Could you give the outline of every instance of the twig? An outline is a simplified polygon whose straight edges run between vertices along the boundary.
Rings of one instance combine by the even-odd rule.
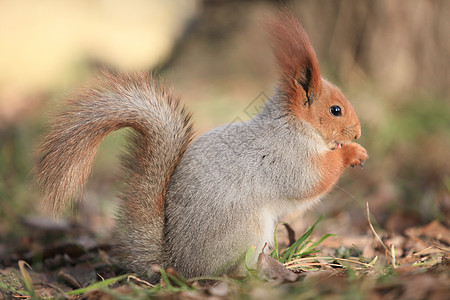
[[[311,262],[307,263],[301,264],[296,264],[288,266],[287,268],[303,267],[320,266],[327,266],[342,267],[342,265],[341,264],[323,263],[318,262],[316,263]]]
[[[132,279],[139,283],[146,285],[149,287],[154,287],[156,286],[148,282],[133,275],[129,275],[127,278],[127,281],[131,281],[129,280]]]
[[[375,230],[371,222],[370,217],[369,205],[367,201],[366,203],[366,208],[367,218],[369,225],[370,228],[372,232],[381,245],[383,246],[385,250],[389,255],[390,257],[394,268],[396,268],[395,261],[395,257],[391,251],[389,249],[384,243],[380,237]]]
[[[419,256],[428,254],[432,253],[441,252],[445,252],[450,253],[450,249],[446,249],[435,245],[431,245],[424,249],[419,251],[412,254],[412,256]],[[429,251],[433,249],[434,249],[438,250],[435,252],[431,252]]]
[[[393,243],[392,245],[391,243],[391,255],[392,263],[395,269],[396,263],[395,248]]]
[[[340,258],[328,257],[305,257],[307,258],[302,258],[296,259],[284,264],[286,267],[296,263],[298,262],[310,260],[320,260],[318,259],[331,260],[344,261],[362,265],[368,267],[373,267],[372,265],[355,260],[349,259]]]

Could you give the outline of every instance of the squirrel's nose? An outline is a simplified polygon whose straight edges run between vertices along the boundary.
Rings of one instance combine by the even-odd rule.
[[[361,130],[359,129],[356,134],[355,137],[355,139],[359,139],[361,135]]]

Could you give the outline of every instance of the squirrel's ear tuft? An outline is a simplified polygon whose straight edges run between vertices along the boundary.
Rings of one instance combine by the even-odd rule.
[[[281,11],[274,17],[270,18],[267,23],[268,31],[271,37],[273,52],[276,57],[282,76],[282,82],[288,90],[288,94],[296,93],[301,93],[303,97],[306,97],[305,102],[311,104],[313,100],[318,94],[321,88],[321,79],[319,67],[316,55],[309,40],[308,36],[297,18],[289,11]]]

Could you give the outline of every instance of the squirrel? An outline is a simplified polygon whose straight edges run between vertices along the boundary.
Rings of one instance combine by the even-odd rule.
[[[267,22],[274,55],[280,72],[278,87],[257,116],[248,121],[234,123],[213,129],[194,140],[191,116],[169,88],[143,73],[125,73],[104,71],[95,84],[66,101],[65,108],[54,117],[49,134],[43,139],[35,169],[36,182],[44,194],[44,202],[55,211],[62,209],[69,200],[79,198],[87,181],[99,143],[111,132],[124,127],[132,127],[134,133],[130,138],[128,150],[121,158],[123,187],[117,221],[116,238],[124,261],[131,270],[157,280],[159,275],[153,265],[165,268],[172,267],[186,277],[228,274],[234,276],[244,273],[244,257],[249,248],[262,249],[265,244],[273,245],[273,233],[276,225],[286,213],[310,207],[325,195],[334,185],[347,166],[363,165],[368,156],[364,147],[352,141],[362,136],[360,123],[351,104],[337,87],[321,77],[318,61],[307,34],[298,19],[289,12],[280,12]]]

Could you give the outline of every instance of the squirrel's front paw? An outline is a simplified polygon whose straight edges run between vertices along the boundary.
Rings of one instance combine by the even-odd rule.
[[[342,149],[344,158],[344,162],[345,166],[351,165],[353,167],[360,164],[363,169],[365,161],[368,157],[367,150],[360,145],[356,143],[350,143],[348,144],[343,145]]]

